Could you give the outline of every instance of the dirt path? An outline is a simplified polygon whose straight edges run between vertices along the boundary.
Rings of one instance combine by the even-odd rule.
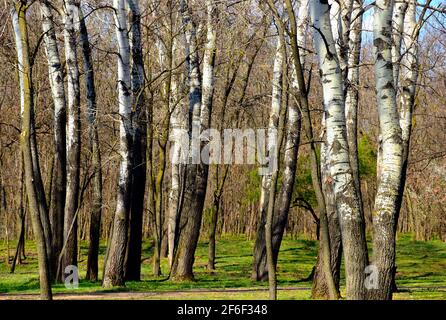
[[[110,299],[117,300],[134,300],[157,299],[171,299],[194,298],[198,298],[208,294],[222,294],[224,295],[248,293],[264,293],[268,292],[268,289],[260,288],[235,288],[231,289],[194,289],[171,291],[145,292],[133,292],[129,291],[123,292],[109,292],[75,293],[55,293],[52,297],[56,300],[106,300]],[[0,300],[34,300],[39,298],[39,294],[12,294],[0,293]],[[278,288],[278,291],[308,291],[312,289],[309,287],[286,287],[282,288]]]
[[[158,299],[176,299],[180,300],[197,299],[203,298],[203,296],[210,297],[216,299],[237,299],[238,295],[253,293],[258,293],[261,300],[263,294],[267,294],[268,290],[264,288],[234,288],[230,289],[194,289],[171,291],[145,292],[134,292],[130,291],[122,292],[113,292],[69,293],[58,293],[54,294],[54,300],[135,300]],[[39,299],[39,294],[10,294],[0,293],[0,300],[34,300]],[[446,291],[446,286],[440,286],[436,287],[400,287],[399,292],[416,291]],[[279,292],[300,291],[310,291],[311,287],[283,287],[278,289]]]

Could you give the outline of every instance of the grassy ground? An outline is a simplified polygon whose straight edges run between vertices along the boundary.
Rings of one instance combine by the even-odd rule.
[[[221,238],[217,243],[217,271],[212,273],[205,269],[207,258],[207,243],[203,242],[199,244],[196,259],[195,270],[196,282],[174,282],[161,278],[151,277],[151,250],[150,243],[145,243],[143,251],[142,282],[127,282],[126,287],[110,291],[103,290],[98,282],[80,281],[79,289],[67,289],[62,285],[54,285],[55,298],[66,299],[78,298],[83,299],[252,299],[267,299],[266,283],[261,283],[250,280],[253,242],[241,237],[231,237]],[[398,272],[397,277],[397,284],[401,291],[395,295],[395,299],[446,299],[446,244],[439,241],[422,242],[412,241],[410,235],[400,235],[398,240],[397,255]],[[279,299],[310,299],[311,282],[306,280],[314,265],[317,253],[317,242],[308,240],[285,238],[279,258],[278,273]],[[5,263],[6,249],[4,242],[0,246],[0,299],[11,298],[35,298],[39,288],[35,248],[31,242],[27,242],[27,257],[25,265],[18,265],[14,274],[9,274],[9,269]],[[85,276],[87,250],[87,244],[82,241],[79,264],[81,279]],[[163,259],[162,270],[165,275],[168,273],[167,260]],[[105,249],[102,244],[100,258],[102,259]],[[102,260],[100,260],[100,270],[102,270]]]

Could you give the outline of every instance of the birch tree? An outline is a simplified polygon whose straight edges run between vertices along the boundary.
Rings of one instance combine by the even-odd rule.
[[[373,215],[374,239],[374,262],[378,273],[378,288],[370,292],[370,299],[391,299],[394,268],[395,268],[395,237],[394,230],[396,226],[398,192],[400,187],[401,179],[402,155],[403,150],[402,143],[401,128],[399,124],[399,118],[396,101],[396,93],[394,79],[392,59],[392,20],[394,1],[387,1],[381,0],[376,2],[373,23],[376,90],[380,129],[382,154],[379,165],[378,185]]]
[[[77,215],[79,196],[80,170],[80,88],[79,71],[77,50],[78,38],[79,12],[79,0],[65,0],[63,8],[64,35],[65,45],[65,52],[67,71],[67,158],[66,198],[64,222],[64,250],[62,254],[62,264],[59,268],[59,272],[64,272],[66,266],[73,265],[77,265]],[[63,278],[62,274],[59,274],[58,279]]]
[[[208,164],[200,161],[201,146],[192,139],[190,146],[189,164],[187,165],[183,208],[180,219],[181,228],[179,231],[178,246],[171,272],[172,279],[193,279],[193,271],[194,256],[198,241],[207,186],[208,172]],[[180,2],[186,46],[186,53],[188,69],[189,93],[189,109],[190,123],[189,127],[190,133],[197,132],[204,133],[210,126],[214,85],[215,39],[215,33],[212,25],[207,31],[207,43],[205,54],[206,58],[203,63],[203,79],[200,74],[195,24],[192,19],[188,1],[184,0]],[[215,0],[208,0],[206,4],[208,17],[208,24],[214,21],[209,15],[213,15],[216,9]]]
[[[350,165],[345,116],[345,103],[343,89],[342,70],[336,52],[330,21],[329,7],[327,1],[314,1],[311,6],[311,15],[315,30],[314,35],[314,44],[320,67],[323,92],[327,139],[326,144],[330,166],[330,171],[333,181],[324,183],[333,183],[334,194],[342,232],[342,241],[344,252],[346,275],[346,289],[347,299],[365,299],[365,289],[364,285],[367,254],[364,223]]]
[[[419,56],[420,45],[419,38],[420,31],[424,22],[423,20],[426,14],[427,8],[430,4],[431,0],[427,1],[425,6],[419,16],[417,21],[416,1],[412,0],[408,0],[408,7],[406,13],[404,22],[403,39],[405,53],[401,60],[401,74],[400,81],[401,93],[399,98],[400,102],[399,116],[400,118],[400,124],[402,131],[403,153],[402,179],[399,198],[397,206],[397,212],[400,212],[406,181],[406,177],[409,155],[409,150],[412,132],[413,115],[415,107],[416,101],[417,85],[420,71]]]
[[[272,242],[274,262],[276,265],[278,257],[281,243],[287,222],[294,188],[296,170],[301,128],[301,112],[298,105],[300,93],[294,63],[291,67],[291,87],[292,89],[289,95],[288,111],[285,138],[284,163],[283,176],[276,208],[277,212],[274,217]],[[296,37],[298,44],[301,48],[306,48],[306,41],[309,12],[308,9],[308,1],[304,0],[299,2],[298,10],[299,14],[297,18],[297,32]],[[267,277],[267,271],[265,242],[260,233],[257,234],[256,247],[261,248],[256,250],[257,254],[254,255],[254,265],[257,269],[255,272],[257,280]],[[305,62],[305,54],[300,56],[302,66]]]
[[[335,11],[333,5],[331,9],[331,24],[336,42],[336,50],[343,74],[345,99],[345,111],[347,131],[347,136],[350,164],[355,184],[355,188],[358,195],[359,203],[362,214],[364,216],[362,200],[361,185],[359,172],[357,122],[359,99],[359,68],[361,47],[362,17],[362,0],[355,0],[353,1],[341,1]],[[326,203],[330,237],[331,259],[331,267],[336,287],[339,293],[339,281],[342,249],[340,231],[332,185],[324,183],[323,186]],[[328,297],[328,288],[320,266],[323,257],[319,253],[314,279],[312,293],[313,297],[318,298]],[[332,181],[325,145],[324,142],[321,146],[321,168],[323,181]],[[325,127],[325,122],[323,125],[323,141],[326,140]]]
[[[363,3],[362,0],[353,0],[350,18],[353,21],[348,25],[349,29],[348,35],[344,33],[344,41],[347,42],[347,51],[347,61],[346,88],[345,107],[347,131],[347,137],[349,149],[349,156],[356,189],[360,203],[360,207],[363,215],[363,210],[361,186],[359,171],[358,148],[357,120],[358,116],[359,96],[359,69],[362,39],[362,7]]]
[[[44,43],[47,59],[51,91],[54,105],[54,159],[53,180],[51,194],[51,201],[50,214],[52,230],[53,250],[54,257],[57,258],[61,252],[63,244],[64,214],[66,191],[66,101],[63,72],[56,36],[54,20],[51,7],[47,0],[41,0],[40,5],[42,20],[42,29],[44,33]],[[54,262],[58,261],[54,258]]]
[[[260,209],[260,226],[257,235],[255,247],[254,251],[253,274],[257,280],[263,280],[268,277],[267,270],[266,248],[265,227],[264,225],[262,229],[262,224],[265,224],[268,211],[268,205],[270,197],[270,192],[272,185],[273,172],[270,172],[262,177],[260,201],[259,207]],[[278,131],[281,106],[282,104],[282,88],[283,66],[284,61],[286,58],[283,53],[284,40],[278,37],[273,67],[272,92],[271,108],[269,115],[268,132]],[[276,146],[272,146],[273,141],[270,137],[268,140],[268,151],[270,154],[271,158],[276,156],[275,151]]]
[[[174,142],[171,148],[171,184],[169,197],[168,228],[167,232],[168,242],[168,254],[169,266],[172,266],[175,248],[175,240],[177,233],[177,223],[182,200],[181,192],[184,182],[184,164],[181,163],[182,153],[186,151],[182,149],[179,142],[181,137],[181,132],[187,131],[188,127],[188,115],[187,104],[182,101],[180,95],[180,83],[181,75],[174,73],[172,76],[170,114],[170,125],[171,131],[170,140]],[[173,56],[176,57],[180,54],[178,46],[179,39],[173,39],[172,50]]]
[[[85,76],[85,84],[87,92],[87,118],[89,142],[89,150],[91,154],[92,164],[92,198],[93,205],[91,210],[91,214],[89,232],[89,243],[87,267],[86,280],[98,281],[98,261],[100,234],[102,210],[102,165],[97,116],[98,112],[95,84],[95,74],[93,65],[90,41],[85,19],[81,6],[79,9],[79,24],[80,42],[82,50],[83,64]]]
[[[20,99],[22,124],[20,140],[20,146],[24,161],[25,181],[26,189],[34,236],[36,241],[39,269],[40,295],[41,299],[51,300],[52,296],[50,270],[50,263],[47,253],[47,247],[42,220],[45,212],[40,211],[40,204],[43,198],[39,198],[35,178],[34,180],[36,167],[33,161],[31,140],[31,136],[35,134],[33,130],[34,112],[32,69],[30,59],[30,51],[28,37],[28,27],[26,14],[30,4],[27,0],[20,0],[12,4],[11,16],[17,54],[18,70],[20,89]]]
[[[327,183],[322,183],[322,188],[325,198],[329,233],[330,249],[330,267],[337,295],[340,295],[340,277],[341,267],[342,245],[341,232],[339,224],[339,220],[334,193],[333,184],[328,182],[333,180],[330,170],[330,166],[326,144],[327,139],[326,134],[326,125],[325,116],[323,116],[321,130],[321,144],[320,151],[321,173],[322,181]],[[322,250],[319,250],[318,256],[313,278],[312,291],[312,299],[330,299],[330,291],[329,284],[326,279],[324,268],[325,258]]]
[[[118,97],[119,113],[120,135],[120,163],[118,189],[117,195],[116,208],[113,219],[113,224],[109,240],[102,284],[103,287],[122,286],[124,283],[124,265],[128,235],[129,214],[130,206],[131,161],[131,144],[132,140],[131,119],[132,94],[131,89],[130,54],[130,49],[127,16],[127,12],[124,0],[114,0],[113,5],[115,12],[114,18],[118,49]]]
[[[374,40],[375,72],[377,91],[377,98],[381,140],[381,156],[378,160],[379,171],[377,196],[376,194],[373,219],[374,235],[374,261],[378,274],[378,288],[370,292],[370,298],[384,300],[392,299],[394,281],[396,270],[395,260],[396,256],[395,239],[398,220],[405,184],[411,132],[413,111],[415,102],[416,86],[418,75],[418,35],[426,9],[421,13],[419,25],[416,21],[416,2],[411,0],[395,6],[394,1],[378,1],[375,8],[374,19]],[[400,112],[397,107],[397,88],[401,70]],[[406,51],[405,55],[401,57],[401,45],[403,41]],[[397,35],[392,34],[392,29],[397,29]]]

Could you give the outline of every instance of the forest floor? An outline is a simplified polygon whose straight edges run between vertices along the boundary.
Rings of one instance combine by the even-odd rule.
[[[162,271],[165,277],[157,278],[151,276],[151,242],[145,242],[143,247],[142,282],[127,282],[126,287],[109,290],[102,289],[99,282],[93,282],[82,280],[85,275],[87,251],[87,243],[82,241],[79,254],[80,281],[78,289],[66,289],[64,285],[58,284],[53,287],[54,299],[210,299],[268,299],[267,282],[255,282],[250,279],[253,241],[248,240],[244,237],[226,236],[217,241],[216,272],[206,271],[207,253],[207,242],[200,242],[196,256],[195,273],[196,281],[176,282],[167,280],[167,259],[162,260]],[[411,235],[398,235],[397,254],[397,285],[400,291],[394,295],[395,299],[446,299],[446,243],[439,241],[431,241],[427,242],[413,241]],[[285,238],[279,257],[278,272],[278,299],[311,299],[311,281],[307,280],[316,261],[317,251],[317,242],[309,240]],[[6,263],[7,244],[3,241],[0,245],[0,299],[37,299],[39,288],[35,247],[31,242],[27,242],[26,252],[27,258],[23,265],[17,265],[15,273],[11,274]],[[100,255],[100,270],[102,270],[102,261],[106,246],[102,243]],[[15,243],[9,243],[11,256],[15,249]],[[342,276],[341,285],[344,283]]]

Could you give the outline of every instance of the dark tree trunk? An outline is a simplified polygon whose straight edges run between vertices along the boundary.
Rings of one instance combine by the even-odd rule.
[[[79,12],[80,24],[80,37],[83,57],[85,77],[85,82],[87,90],[87,118],[89,134],[89,148],[91,153],[93,170],[92,177],[92,199],[93,205],[91,209],[91,213],[89,235],[89,244],[86,279],[93,281],[98,281],[98,259],[100,235],[102,208],[102,168],[97,119],[97,108],[94,71],[91,54],[91,50],[88,33],[86,26],[84,17],[81,8]]]
[[[134,133],[133,137],[132,174],[131,188],[132,192],[132,198],[130,211],[129,236],[127,250],[125,276],[126,280],[139,281],[141,272],[141,256],[142,240],[144,201],[146,186],[146,158],[147,136],[147,113],[145,109],[144,110],[146,101],[144,92],[145,80],[143,55],[141,37],[141,16],[138,1],[129,1],[130,13],[131,37],[131,51],[133,62],[131,74],[132,81],[133,101],[135,108],[133,116]]]

